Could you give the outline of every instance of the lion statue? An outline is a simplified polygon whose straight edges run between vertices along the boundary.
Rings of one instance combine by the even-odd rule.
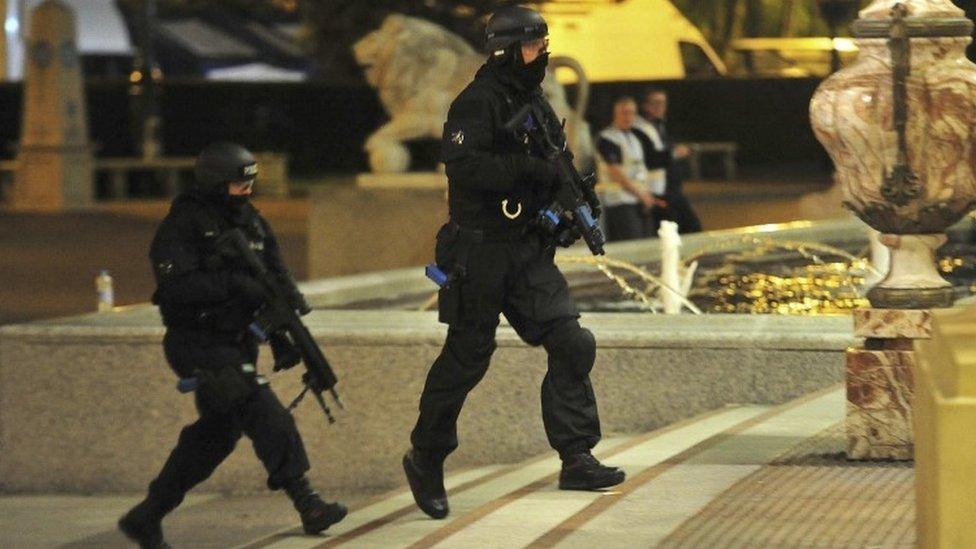
[[[381,102],[390,116],[390,120],[368,137],[364,145],[371,170],[376,173],[400,173],[409,170],[410,154],[403,142],[425,138],[440,139],[451,102],[470,81],[484,61],[484,56],[478,53],[460,37],[427,20],[396,14],[387,16],[379,29],[369,34],[353,45],[353,56],[364,71],[367,82],[377,90]],[[543,84],[543,88],[557,115],[566,119],[570,146],[582,166],[592,161],[593,147],[588,125],[582,120],[589,89],[581,67],[573,59],[554,57],[550,63],[550,70]],[[552,71],[563,65],[576,72],[581,86],[575,108],[569,107],[563,87],[556,82]]]

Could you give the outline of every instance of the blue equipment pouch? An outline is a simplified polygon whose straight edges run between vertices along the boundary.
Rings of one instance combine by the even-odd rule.
[[[436,263],[432,263],[426,266],[425,271],[426,276],[435,283],[438,287],[443,288],[449,284],[451,278],[448,274],[438,267]]]

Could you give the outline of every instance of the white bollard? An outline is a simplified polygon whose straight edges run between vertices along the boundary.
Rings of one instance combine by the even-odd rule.
[[[682,306],[682,300],[675,292],[680,292],[682,285],[680,269],[680,249],[681,241],[678,231],[678,225],[670,221],[662,221],[658,232],[659,240],[661,244],[661,280],[667,287],[660,290],[659,296],[666,314],[675,314],[680,313]]]
[[[102,270],[95,280],[97,299],[97,312],[113,311],[114,301],[114,297],[113,280],[108,270]]]

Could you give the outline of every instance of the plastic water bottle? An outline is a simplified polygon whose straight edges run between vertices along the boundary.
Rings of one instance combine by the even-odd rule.
[[[113,309],[114,301],[113,280],[108,271],[103,269],[96,278],[95,282],[97,297],[97,309],[99,312],[110,311]]]

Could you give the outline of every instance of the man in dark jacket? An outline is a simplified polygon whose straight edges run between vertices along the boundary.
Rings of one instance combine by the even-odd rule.
[[[668,96],[662,88],[654,87],[647,91],[641,105],[642,117],[637,119],[637,128],[648,136],[654,145],[645,151],[645,162],[649,170],[662,169],[666,170],[666,186],[663,207],[655,212],[654,236],[662,220],[669,220],[677,223],[681,234],[697,233],[702,230],[701,222],[683,191],[682,184],[688,173],[687,160],[692,151],[684,144],[675,145],[667,127],[667,118]]]
[[[248,201],[258,168],[250,151],[231,143],[214,143],[201,152],[196,165],[196,186],[177,197],[154,237],[149,255],[158,286],[152,301],[158,305],[167,330],[163,342],[166,359],[181,380],[197,379],[195,398],[200,418],[182,430],[177,444],[156,479],[150,485],[147,497],[118,521],[120,530],[143,547],[168,547],[160,530],[163,517],[178,506],[191,488],[205,480],[232,451],[243,433],[249,437],[268,474],[267,484],[272,490],[284,489],[293,502],[307,533],[318,533],[344,518],[347,509],[339,503],[325,503],[310,487],[305,475],[310,466],[294,420],[269,387],[266,379],[255,372],[259,340],[247,330],[264,299],[263,290],[242,261],[217,243],[222,232],[239,227],[267,265],[294,288],[295,309],[308,309],[281,259],[276,239],[266,221]],[[278,356],[275,368],[295,366],[296,359]]]
[[[543,421],[549,441],[563,461],[559,484],[562,489],[597,489],[619,484],[625,478],[622,470],[603,466],[589,453],[601,437],[596,401],[588,376],[596,357],[593,334],[581,326],[565,280],[553,262],[555,243],[532,222],[560,184],[556,170],[528,134],[538,128],[548,132],[557,144],[565,141],[561,126],[540,90],[548,59],[547,25],[539,14],[527,8],[513,7],[497,11],[487,24],[488,61],[453,102],[443,132],[442,154],[449,182],[450,221],[438,232],[435,259],[439,267],[451,275],[439,295],[439,319],[450,326],[443,350],[430,369],[420,403],[420,415],[411,436],[412,448],[402,460],[417,505],[432,518],[443,518],[450,512],[443,484],[443,461],[457,446],[456,422],[465,398],[484,375],[495,347],[495,334],[501,312],[529,345],[545,347],[550,359],[542,390]],[[515,126],[507,123],[528,104],[530,116]]]

